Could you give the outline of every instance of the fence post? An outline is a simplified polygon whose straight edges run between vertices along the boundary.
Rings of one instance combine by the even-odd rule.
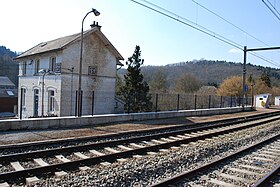
[[[231,95],[230,102],[230,107],[232,107],[232,97]]]
[[[223,96],[221,96],[220,99],[220,108],[222,108]]]
[[[129,93],[128,100],[128,111],[127,111],[129,115],[130,111],[130,107],[131,99],[131,95]]]
[[[239,95],[239,108],[241,105],[241,97]],[[243,102],[243,96],[242,98],[242,104]]]
[[[177,98],[177,111],[179,111],[179,107],[180,95],[178,93]]]
[[[155,112],[159,111],[158,110],[158,93],[156,93],[156,103]]]
[[[196,110],[197,99],[197,95],[193,95],[195,96],[194,100],[195,98],[195,104],[194,109]]]
[[[81,100],[80,107],[80,116],[82,116],[82,112],[83,100],[83,91],[81,89],[81,95],[80,102]]]
[[[208,98],[208,105],[209,103],[208,107],[210,110],[211,106],[211,95],[209,95]]]
[[[95,94],[93,90],[92,93],[92,117],[94,113],[94,100],[95,102],[94,98]]]
[[[76,89],[76,94],[75,107],[75,115],[76,117],[78,113],[77,109],[78,111],[78,101],[77,103],[78,97],[78,91]]]
[[[23,88],[21,88],[20,101],[20,119],[22,119],[22,112],[23,98]]]

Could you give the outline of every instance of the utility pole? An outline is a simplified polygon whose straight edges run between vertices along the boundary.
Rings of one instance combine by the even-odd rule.
[[[257,48],[247,49],[247,46],[244,46],[244,56],[243,71],[243,82],[242,97],[243,98],[242,101],[242,109],[244,112],[245,108],[245,93],[246,89],[245,91],[246,83],[246,64],[247,52],[254,51],[259,51],[274,50],[279,50],[280,48],[280,47],[273,47],[261,48]]]
[[[246,66],[247,50],[247,46],[244,46],[244,51],[243,49],[244,53],[244,57],[243,68],[243,82],[242,97],[242,109],[244,112],[245,108],[245,93],[246,89],[245,91],[246,87]]]

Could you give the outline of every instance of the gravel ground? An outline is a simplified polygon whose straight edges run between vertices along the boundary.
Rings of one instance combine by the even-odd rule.
[[[267,113],[277,110],[275,109],[260,109],[252,112],[243,112],[231,114],[208,116],[191,117],[181,118],[167,119],[157,120],[139,121],[127,123],[115,124],[108,124],[100,125],[92,127],[79,128],[75,129],[61,129],[39,130],[13,131],[0,132],[0,146],[3,145],[18,143],[26,142],[47,140],[54,139],[58,139],[74,137],[89,136],[121,132],[126,131],[145,129],[150,128],[154,128],[173,125],[184,124],[190,124],[200,122],[212,121],[220,119],[231,118],[240,116],[242,117],[254,114]]]
[[[147,186],[185,171],[187,171],[213,160],[217,159],[221,156],[225,156],[231,152],[260,140],[266,137],[274,135],[280,131],[279,121],[265,125],[252,128],[249,130],[243,130],[216,138],[194,143],[190,143],[185,146],[181,146],[180,149],[169,149],[169,152],[160,152],[155,155],[147,155],[140,158],[128,158],[126,162],[115,162],[108,166],[99,165],[91,166],[91,169],[83,172],[79,171],[74,171],[70,172],[65,176],[59,178],[53,177],[42,181],[35,186],[137,186]]]
[[[278,145],[279,147],[280,141],[276,141],[274,142],[250,153],[246,154],[242,157],[227,164],[219,169],[209,173],[203,176],[198,180],[190,183],[193,184],[207,186],[211,186],[215,185],[208,180],[214,179],[218,179],[220,181],[224,181],[224,182],[233,184],[239,186],[253,186],[254,183],[259,180],[266,174],[274,168],[280,160],[280,158],[276,157],[270,158],[272,157],[268,157],[269,161],[262,161],[255,157],[259,157],[264,158],[266,157],[260,155],[269,148],[274,145]],[[228,174],[244,179],[244,181],[234,180],[230,179],[226,177],[220,177],[221,173]],[[235,168],[240,169],[244,171],[247,171],[247,173],[236,172],[236,171],[231,170],[231,168]],[[250,166],[253,168],[244,168],[244,166]],[[254,174],[250,173],[248,172],[254,172]],[[268,156],[270,155],[265,155]]]

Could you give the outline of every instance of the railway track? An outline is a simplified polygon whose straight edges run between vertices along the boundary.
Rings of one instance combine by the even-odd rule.
[[[128,157],[143,157],[140,155],[151,154],[156,154],[156,152],[165,151],[170,148],[173,149],[177,149],[177,146],[183,146],[187,143],[217,136],[260,125],[279,119],[278,115],[267,119],[260,119],[256,122],[248,122],[234,125],[229,123],[211,127],[193,128],[185,130],[179,129],[171,132],[165,131],[162,133],[152,133],[152,135],[139,136],[122,139],[100,142],[90,143],[92,144],[70,146],[59,148],[52,148],[49,150],[42,150],[23,153],[3,155],[0,158],[1,169],[0,182],[4,185],[20,181],[24,181],[28,184],[38,180],[42,176],[49,175],[50,173],[58,176],[65,175],[67,170],[71,170],[79,168],[81,170],[87,170],[87,166],[101,163],[105,165],[116,160],[123,161]]]
[[[30,152],[32,151],[49,149],[67,147],[75,146],[94,143],[99,142],[103,142],[116,140],[127,139],[135,137],[140,137],[148,135],[153,135],[167,133],[172,133],[176,134],[177,132],[181,131],[189,130],[189,132],[193,132],[201,130],[206,130],[209,128],[229,126],[238,123],[246,122],[275,116],[280,115],[280,112],[276,112],[253,115],[249,116],[218,120],[209,122],[205,122],[190,124],[179,124],[174,126],[170,126],[158,128],[133,131],[117,133],[108,134],[96,136],[90,136],[75,138],[60,139],[56,140],[37,141],[33,142],[21,143],[6,145],[0,145],[0,156],[7,154],[16,153]]]
[[[267,187],[271,186],[271,187],[275,185],[275,186],[278,184],[280,184],[280,165],[278,162],[278,165],[270,172],[261,178],[253,187],[258,187],[263,186]],[[278,185],[279,187],[280,185]]]
[[[181,174],[165,180],[156,184],[152,185],[153,187],[164,186],[193,186],[197,187],[208,186],[233,186],[231,187],[245,186],[266,187],[270,185],[271,181],[275,175],[279,175],[280,151],[280,133],[277,135],[269,138],[224,157],[187,172]]]

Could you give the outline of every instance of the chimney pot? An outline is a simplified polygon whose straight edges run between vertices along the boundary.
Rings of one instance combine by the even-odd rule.
[[[92,29],[93,28],[96,27],[100,30],[101,28],[102,27],[97,24],[99,23],[94,21],[93,24],[90,25]]]

